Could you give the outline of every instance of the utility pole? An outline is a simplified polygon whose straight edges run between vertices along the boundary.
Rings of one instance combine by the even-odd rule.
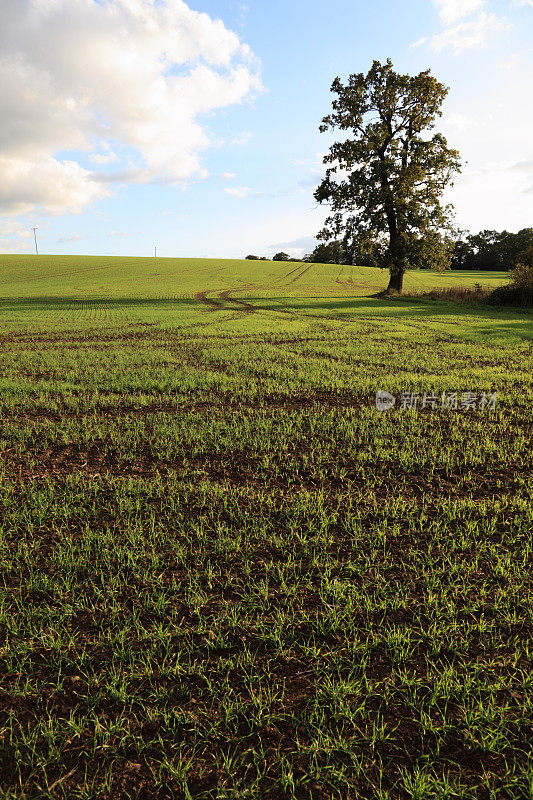
[[[38,255],[38,248],[37,243],[36,230],[39,228],[37,227],[33,227],[32,229],[34,233],[35,245],[36,255]]]

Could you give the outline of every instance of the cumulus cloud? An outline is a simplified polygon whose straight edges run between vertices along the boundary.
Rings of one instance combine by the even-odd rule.
[[[532,57],[527,52],[518,56],[513,66],[503,72],[496,63],[486,71],[485,79],[477,81],[476,94],[464,98],[461,105],[444,115],[439,126],[449,143],[461,153],[464,165],[462,174],[457,177],[454,188],[448,191],[447,199],[455,205],[461,226],[476,231],[485,228],[516,230],[531,225],[533,218],[533,205],[527,191],[531,187],[533,176],[533,150],[530,133],[533,127],[533,110],[530,104],[522,102],[529,90]]]
[[[528,161],[524,161],[513,164],[511,168],[514,171],[525,173],[533,173],[533,160]]]
[[[230,146],[235,147],[241,147],[247,145],[252,135],[250,131],[243,131],[235,137],[229,142]]]
[[[0,211],[6,214],[22,214],[30,212],[37,206],[41,207],[51,214],[79,213],[85,205],[98,198],[109,194],[108,190],[102,187],[92,179],[91,173],[76,162],[68,160],[60,161],[47,154],[34,156],[21,157],[0,155],[0,174],[2,178],[0,185]]]
[[[482,117],[476,116],[476,117],[456,111],[446,114],[443,120],[444,125],[451,130],[453,137],[458,132],[478,131],[492,124],[494,120],[494,115],[490,112],[486,112]]]
[[[283,251],[293,257],[300,257],[314,250],[318,243],[317,239],[312,235],[303,236],[293,240],[270,245],[267,249],[269,253]]]
[[[454,23],[458,20],[468,16],[484,7],[487,0],[433,0],[434,4],[437,8],[441,20],[444,25],[450,25]]]
[[[92,154],[90,156],[90,161],[96,164],[101,165],[108,164],[120,161],[120,157],[114,152],[111,147],[106,141],[101,141],[101,149],[103,152]]]
[[[233,196],[240,199],[244,199],[249,196],[252,192],[251,188],[240,186],[242,187],[228,188],[223,189],[228,195]]]
[[[248,47],[220,21],[193,10],[181,0],[19,0],[0,0],[0,116],[1,187],[0,192],[0,213],[20,213],[38,206],[53,214],[80,211],[83,206],[109,193],[108,180],[95,178],[72,153],[87,153],[93,164],[103,167],[119,160],[120,147],[128,151],[129,179],[143,181],[154,179],[182,180],[206,174],[200,161],[201,151],[210,144],[209,134],[198,119],[201,114],[238,103],[260,88],[257,63]]]
[[[450,47],[456,55],[464,50],[478,47],[484,43],[489,34],[503,30],[508,27],[507,21],[494,14],[489,14],[482,12],[473,19],[463,22],[446,29],[441,33],[434,36],[430,39],[431,48],[438,52]]]
[[[432,0],[433,4],[437,9],[444,30],[432,36],[424,36],[409,46],[413,48],[426,45],[437,52],[450,48],[456,55],[466,50],[479,47],[484,44],[491,34],[510,28],[507,18],[487,11],[487,0]]]
[[[0,224],[0,253],[5,254],[14,254],[29,250],[32,244],[32,232],[21,223],[17,221],[6,221]]]

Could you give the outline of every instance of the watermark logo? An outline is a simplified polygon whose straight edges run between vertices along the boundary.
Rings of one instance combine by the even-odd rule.
[[[379,390],[376,395],[376,408],[380,411],[385,411],[389,410],[394,407],[396,402],[396,398],[391,394],[387,391],[383,390]]]
[[[398,398],[384,390],[379,390],[376,394],[376,408],[380,411],[387,411],[396,406],[402,410],[433,409],[446,410],[450,411],[457,410],[465,411],[478,410],[484,411],[495,409],[498,398],[498,393],[489,393],[485,392],[479,393],[469,391],[461,393],[455,392],[444,392],[440,394],[436,394],[425,392],[421,394],[410,392],[402,392]]]

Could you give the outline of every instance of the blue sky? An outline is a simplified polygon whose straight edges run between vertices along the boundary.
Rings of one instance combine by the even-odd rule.
[[[250,252],[268,256],[281,248],[296,256],[308,252],[327,212],[311,196],[323,172],[321,157],[333,139],[317,130],[331,103],[330,86],[334,77],[368,70],[373,60],[391,58],[398,71],[414,73],[430,67],[434,75],[451,87],[440,127],[468,164],[448,197],[456,206],[458,224],[473,231],[485,228],[517,230],[533,223],[533,116],[531,87],[533,66],[533,0],[373,0],[330,0],[326,3],[271,0],[93,0],[21,0],[16,4],[0,3],[0,73],[2,118],[10,121],[0,138],[0,252],[31,252],[30,228],[36,224],[42,253],[152,255],[156,245],[160,256],[241,257]]]

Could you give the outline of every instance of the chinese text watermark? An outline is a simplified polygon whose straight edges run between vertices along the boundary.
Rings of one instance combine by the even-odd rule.
[[[443,392],[439,394],[424,392],[425,393],[404,392],[396,396],[384,390],[376,392],[376,408],[380,411],[386,411],[395,407],[404,410],[416,410],[420,409],[445,410],[451,411],[456,410],[467,411],[472,410],[495,410],[498,399],[498,393],[489,393],[485,392],[479,393],[471,391],[461,392]]]

